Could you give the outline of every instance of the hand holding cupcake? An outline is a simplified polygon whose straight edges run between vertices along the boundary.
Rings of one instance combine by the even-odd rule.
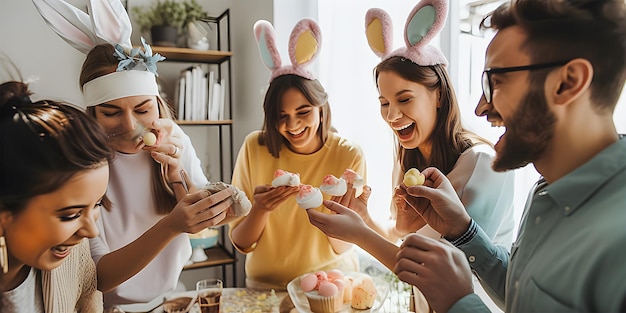
[[[323,201],[323,197],[319,189],[310,185],[303,184],[305,185],[300,185],[299,191],[296,197],[296,201],[299,206],[304,209],[310,209],[320,207]]]
[[[275,172],[273,181],[271,183],[272,187],[289,186],[298,186],[299,190],[296,196],[296,202],[301,208],[308,209],[320,207],[322,205],[323,197],[322,192],[332,196],[341,196],[345,195],[348,189],[348,184],[350,184],[356,189],[355,193],[355,197],[359,197],[363,193],[364,181],[358,173],[350,169],[346,169],[340,178],[330,174],[325,176],[322,183],[319,188],[301,182],[299,174],[292,173],[285,170],[277,169]]]
[[[286,171],[279,169],[277,169],[274,174],[274,178],[271,184],[273,187],[286,186],[299,186],[300,184],[300,178],[299,174]]]

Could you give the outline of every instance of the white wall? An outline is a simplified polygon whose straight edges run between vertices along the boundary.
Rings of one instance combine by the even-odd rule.
[[[48,27],[38,13],[31,1],[0,0],[0,51],[6,54],[19,68],[24,79],[34,79],[30,87],[36,94],[34,98],[43,97],[64,100],[73,103],[78,103],[82,99],[78,85],[78,79],[81,63],[84,58],[82,54],[67,44]],[[0,76],[4,81],[9,77]],[[73,4],[77,1],[68,1]]]

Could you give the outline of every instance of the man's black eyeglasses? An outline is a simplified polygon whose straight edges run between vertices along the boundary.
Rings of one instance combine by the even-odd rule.
[[[491,103],[492,99],[492,92],[493,88],[491,79],[491,75],[495,74],[511,72],[519,71],[534,70],[543,69],[553,67],[562,66],[568,63],[570,61],[557,61],[559,62],[554,62],[522,66],[499,68],[488,68],[483,71],[482,78],[482,87],[484,96],[487,103]]]

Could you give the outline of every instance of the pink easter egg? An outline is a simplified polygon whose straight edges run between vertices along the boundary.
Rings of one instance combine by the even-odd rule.
[[[312,274],[307,274],[301,279],[301,283],[300,281],[302,291],[306,292],[314,290],[318,283],[318,280],[316,275]]]
[[[324,297],[331,297],[337,295],[338,291],[338,289],[336,285],[328,281],[324,281],[320,283],[319,288],[319,294]]]
[[[329,280],[332,281],[336,279],[343,279],[344,275],[340,270],[334,269],[329,271],[328,270],[327,275]]]
[[[338,291],[343,291],[345,287],[346,284],[343,279],[336,279],[331,282],[337,287]]]
[[[324,281],[328,280],[328,276],[326,272],[322,271],[319,271],[315,272],[315,274],[317,277],[318,281]]]

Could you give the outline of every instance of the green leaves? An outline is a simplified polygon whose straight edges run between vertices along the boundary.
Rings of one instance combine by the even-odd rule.
[[[184,1],[168,0],[158,0],[152,6],[133,7],[132,11],[134,14],[134,21],[140,26],[142,31],[147,31],[153,26],[171,26],[181,30],[187,23],[204,18],[209,16],[195,0]]]

